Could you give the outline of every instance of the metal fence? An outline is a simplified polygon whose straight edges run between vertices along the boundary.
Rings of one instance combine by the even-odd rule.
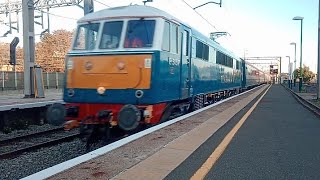
[[[24,73],[22,72],[14,72],[0,71],[0,82],[1,90],[15,90],[24,89]],[[43,80],[44,88],[48,89],[51,88],[57,88],[55,89],[61,88],[63,87],[64,75],[64,73],[60,73],[56,72],[51,73],[43,72]]]
[[[317,93],[317,83],[304,83],[302,84],[301,93]],[[297,82],[294,84],[293,82],[292,87],[291,89],[295,92],[299,93],[299,82]],[[288,87],[289,87],[289,85],[288,81],[284,81],[283,84],[284,85]]]

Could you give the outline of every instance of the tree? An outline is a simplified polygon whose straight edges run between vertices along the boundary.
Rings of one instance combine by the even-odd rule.
[[[10,51],[9,50],[10,44],[6,43],[0,43],[0,66],[1,66],[9,64]]]
[[[64,62],[65,56],[67,52],[71,46],[71,42],[73,34],[74,33],[64,30],[57,30],[50,34],[46,34],[41,38],[41,42],[37,43],[36,46],[36,63],[42,67],[45,72],[64,72],[65,66]]]
[[[35,53],[36,57],[35,58],[36,64],[41,66],[44,72],[64,72],[65,66],[64,62],[65,56],[67,52],[71,46],[71,44],[73,33],[65,30],[57,30],[50,34],[46,34],[42,37],[40,42],[36,43],[35,48]],[[12,70],[12,66],[9,65],[10,53],[9,48],[10,50],[10,43],[0,43],[0,70],[3,69],[7,70]],[[18,46],[16,50],[16,56],[17,60],[16,71],[23,71],[24,66],[23,53],[23,49]]]
[[[7,70],[7,69],[10,70],[13,68],[11,67],[13,66],[9,65],[10,55],[10,43],[0,43],[0,69]],[[16,71],[23,71],[23,49],[21,47],[17,46],[16,49],[16,67]]]
[[[307,83],[315,77],[315,75],[312,71],[311,72],[309,67],[304,65],[302,69],[302,74],[303,82]],[[294,73],[294,78],[296,79],[300,77],[300,70],[299,68],[295,70],[294,69],[293,75]]]

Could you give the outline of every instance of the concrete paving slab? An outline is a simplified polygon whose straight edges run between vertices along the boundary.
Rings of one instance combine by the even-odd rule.
[[[145,136],[100,156],[91,160],[85,162],[59,173],[47,178],[50,179],[110,179],[122,179],[123,177],[116,175],[127,173],[134,167],[138,168],[136,174],[132,173],[129,179],[136,179],[142,176],[145,179],[161,179],[171,171],[159,169],[156,173],[148,173],[147,170],[153,171],[151,167],[148,166],[144,168],[138,164],[158,153],[174,140],[198,127],[212,117],[216,116],[224,110],[229,108],[233,108],[233,105],[241,101],[244,106],[243,101],[254,94],[258,91],[261,91],[261,87],[258,88],[236,97],[231,102],[227,101],[205,110],[195,115],[193,115],[183,120],[159,130]],[[183,150],[183,152],[190,152],[187,150]],[[175,155],[173,160],[178,158]],[[160,174],[159,176],[155,174]]]
[[[250,95],[246,98],[236,103],[232,106],[228,108],[225,108],[225,110],[217,115],[211,118],[197,127],[186,134],[177,138],[177,139],[171,142],[159,151],[145,160],[136,165],[131,168],[126,170],[115,177],[116,180],[117,178],[124,179],[131,179],[129,178],[135,176],[139,177],[139,174],[135,174],[143,168],[147,174],[150,174],[150,176],[144,176],[145,180],[146,179],[152,178],[153,173],[147,172],[150,171],[147,167],[155,167],[152,169],[160,169],[165,168],[170,172],[176,168],[179,165],[194,151],[204,142],[211,136],[222,126],[232,118],[232,117],[249,103],[262,92],[268,86],[264,86],[264,87],[258,90],[254,93]],[[161,179],[167,176],[170,173],[164,172],[159,178]],[[200,138],[196,140],[191,141],[192,138]],[[175,150],[172,154],[169,152]]]
[[[21,109],[28,108],[46,106],[44,105],[52,104],[55,102],[62,102],[62,89],[46,89],[45,92],[45,98],[24,98],[24,95],[22,91],[18,91],[0,92],[0,111],[4,111],[16,108]]]

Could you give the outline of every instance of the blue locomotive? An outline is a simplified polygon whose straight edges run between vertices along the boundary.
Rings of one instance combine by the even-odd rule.
[[[205,36],[167,13],[155,8],[146,6],[133,5],[129,6],[111,8],[88,14],[79,20],[71,51],[67,54],[65,84],[63,98],[67,106],[55,105],[49,108],[47,117],[49,122],[61,122],[67,120],[66,126],[71,127],[80,125],[92,128],[99,126],[116,126],[125,131],[131,131],[135,129],[141,124],[156,124],[192,110],[198,109],[217,100],[240,92],[247,88],[268,82],[268,76],[258,69],[244,61],[225,49],[216,42]]]

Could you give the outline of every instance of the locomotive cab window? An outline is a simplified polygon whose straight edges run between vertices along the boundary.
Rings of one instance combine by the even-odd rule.
[[[162,46],[162,50],[166,51],[170,51],[170,23],[167,21],[166,20],[164,26],[163,39]]]
[[[153,43],[154,34],[155,28],[155,20],[146,20],[140,19],[142,20],[132,20],[128,21],[128,25],[126,35],[125,37],[124,48],[148,48],[152,47]]]
[[[115,21],[111,22],[108,22],[104,23],[104,25],[102,33],[101,40],[99,48],[102,49],[114,49],[119,47],[119,44],[122,30],[123,22],[121,21]]]
[[[78,25],[77,33],[73,48],[75,50],[93,50],[95,47],[97,39],[100,23],[92,23],[88,24]]]

